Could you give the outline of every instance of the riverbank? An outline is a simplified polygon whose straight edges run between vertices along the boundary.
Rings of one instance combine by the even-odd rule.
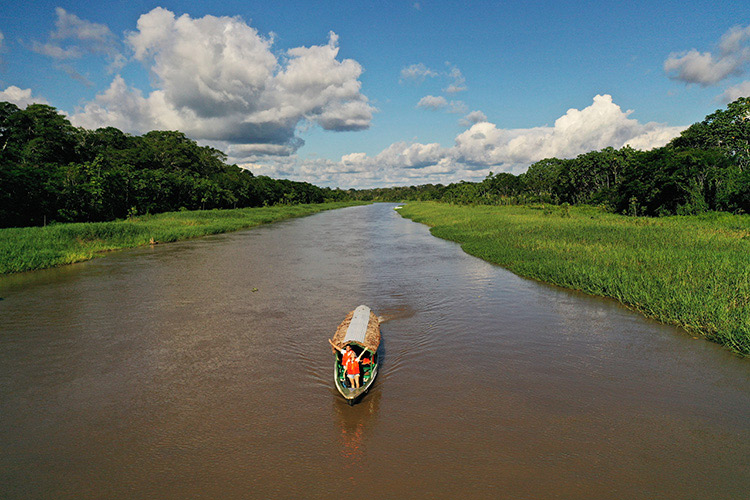
[[[218,210],[171,212],[111,222],[56,224],[43,227],[8,228],[0,229],[0,275],[54,267],[89,260],[100,255],[104,252],[153,244],[165,243],[238,230],[291,218],[310,215],[321,211],[366,204],[362,202],[334,202],[319,204],[297,205],[277,205],[269,207],[248,208],[229,210]]]
[[[466,252],[508,269],[518,275],[595,295],[609,297],[664,323],[678,325],[692,334],[721,344],[742,355],[750,356],[750,216],[714,213],[701,216],[652,218],[635,218],[606,213],[593,207],[460,206],[426,202],[413,202],[399,210],[400,215],[430,226],[432,235],[459,243]]]

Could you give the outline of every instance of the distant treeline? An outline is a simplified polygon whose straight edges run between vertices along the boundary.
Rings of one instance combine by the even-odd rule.
[[[317,203],[349,198],[347,192],[318,187],[308,183],[254,176],[250,171],[225,163],[225,154],[213,148],[201,146],[178,131],[153,131],[141,136],[132,136],[112,127],[89,130],[73,127],[67,119],[49,105],[31,104],[24,111],[9,102],[0,102],[0,227],[30,226],[53,222],[89,222],[121,219],[142,214],[184,210],[249,207],[278,204]]]
[[[526,172],[517,176],[509,173],[491,173],[484,181],[476,183],[463,182],[446,185],[427,185],[364,190],[349,193],[356,198],[382,201],[431,200],[465,204],[522,204],[532,202],[605,205],[608,209],[624,214],[651,216],[700,213],[707,211],[724,211],[750,214],[750,98],[739,98],[723,110],[719,110],[689,127],[666,146],[648,151],[638,151],[627,146],[618,150],[607,148],[582,154],[573,159],[548,158],[532,164]]]
[[[89,130],[73,127],[67,119],[50,106],[32,103],[24,111],[9,102],[0,102],[0,227],[31,226],[54,222],[95,222],[172,211],[355,200],[395,201],[428,200],[467,204],[520,204],[534,202],[602,205],[618,213],[652,216],[720,211],[750,214],[750,98],[741,98],[693,125],[664,147],[644,152],[627,147],[588,152],[573,159],[547,158],[531,165],[524,174],[490,173],[484,181],[361,190],[321,188],[305,182],[272,179],[226,163],[226,155],[212,147],[202,147],[178,131],[154,131],[135,137],[112,127]]]

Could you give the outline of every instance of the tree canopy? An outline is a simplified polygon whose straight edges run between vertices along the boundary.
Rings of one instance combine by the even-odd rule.
[[[272,179],[226,163],[226,156],[216,149],[199,145],[180,131],[152,131],[140,136],[132,136],[112,127],[89,130],[73,127],[66,117],[48,105],[32,104],[22,110],[9,102],[0,102],[0,227],[36,225],[54,221],[65,222],[103,221],[142,214],[181,210],[246,207],[288,203],[315,203],[344,197],[343,192],[318,187],[308,183]]]

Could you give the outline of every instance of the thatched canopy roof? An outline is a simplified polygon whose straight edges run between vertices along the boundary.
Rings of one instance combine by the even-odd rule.
[[[341,348],[350,343],[355,343],[364,347],[374,353],[377,351],[380,341],[380,337],[379,318],[366,306],[359,306],[358,308],[350,312],[339,326],[336,331],[333,337],[333,343]]]

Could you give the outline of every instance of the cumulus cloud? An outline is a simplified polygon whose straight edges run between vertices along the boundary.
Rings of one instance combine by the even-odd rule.
[[[420,99],[416,106],[418,108],[436,111],[435,110],[445,109],[450,113],[461,114],[466,112],[467,108],[464,102],[460,101],[448,101],[444,96],[438,96],[428,95]]]
[[[487,117],[482,111],[476,110],[469,113],[463,118],[458,122],[463,126],[468,127],[474,124],[478,123],[487,122]]]
[[[77,126],[93,129],[106,126],[112,126],[128,132],[138,133],[153,129],[170,129],[166,126],[170,119],[164,113],[168,110],[164,107],[156,109],[151,106],[157,106],[158,96],[153,94],[152,99],[146,99],[138,89],[129,88],[121,76],[117,75],[109,87],[104,92],[97,95],[94,101],[87,103],[82,111],[72,115],[71,122]],[[147,127],[142,129],[143,123],[149,123]]]
[[[49,104],[47,100],[41,97],[35,96],[37,97],[32,96],[32,92],[31,89],[24,89],[14,86],[10,86],[3,91],[0,91],[0,102],[9,102],[14,104],[23,109],[30,104]]]
[[[426,109],[436,110],[444,108],[448,106],[448,101],[444,97],[440,96],[427,95],[420,99],[416,107]]]
[[[717,99],[725,104],[727,104],[741,97],[750,97],[750,81],[746,81],[737,85],[730,87],[723,92]]]
[[[314,123],[326,130],[341,131],[368,129],[375,110],[361,92],[361,66],[352,59],[338,60],[338,36],[331,32],[325,45],[291,48],[279,60],[272,50],[273,38],[262,36],[239,17],[222,17],[208,16],[194,19],[187,15],[177,17],[169,10],[156,8],[139,18],[136,30],[127,35],[127,41],[133,50],[135,59],[148,66],[153,76],[155,90],[145,96],[137,89],[129,87],[121,76],[116,76],[109,88],[71,117],[72,123],[90,128],[111,125],[136,133],[154,129],[178,129],[197,139],[227,145],[230,155],[241,158],[264,154],[291,155],[303,143],[294,133],[301,123]]]
[[[527,164],[549,157],[570,158],[585,152],[610,147],[619,148],[629,144],[642,150],[664,145],[681,131],[683,127],[668,127],[655,123],[642,124],[636,120],[629,118],[631,111],[624,112],[614,103],[610,95],[597,95],[590,106],[581,110],[571,109],[563,116],[556,120],[554,126],[512,130],[500,129],[490,122],[477,123],[456,138],[454,152],[457,158],[464,163],[477,166]]]
[[[670,78],[688,83],[696,83],[705,87],[716,83],[730,76],[740,74],[744,61],[734,56],[724,57],[715,57],[709,52],[702,53],[693,49],[685,53],[671,55],[664,63],[664,70],[669,74]]]
[[[375,162],[393,167],[409,169],[418,168],[423,168],[437,164],[442,159],[446,156],[447,150],[437,143],[425,144],[413,143],[409,143],[401,141],[393,144],[381,152],[374,158]]]
[[[673,79],[683,81],[687,83],[696,83],[704,87],[713,85],[731,76],[739,75],[743,73],[747,64],[750,60],[750,47],[748,43],[750,39],[750,26],[744,27],[737,26],[732,28],[723,35],[718,45],[718,53],[702,52],[694,49],[684,52],[670,54],[664,64],[664,71]]]
[[[670,127],[656,123],[641,123],[630,117],[632,111],[624,111],[607,95],[597,95],[590,106],[580,109],[570,109],[550,126],[521,129],[503,129],[488,121],[483,113],[475,110],[463,119],[473,122],[470,128],[456,137],[452,147],[444,147],[437,143],[395,142],[373,157],[360,152],[344,155],[340,161],[305,160],[289,157],[283,163],[284,169],[296,178],[325,185],[345,187],[366,187],[394,185],[456,182],[460,180],[476,181],[485,177],[489,170],[521,173],[532,163],[547,157],[571,158],[583,153],[608,147],[620,148],[628,144],[637,149],[646,150],[662,146],[681,132],[685,127]],[[262,166],[262,171],[268,172],[270,167]]]

